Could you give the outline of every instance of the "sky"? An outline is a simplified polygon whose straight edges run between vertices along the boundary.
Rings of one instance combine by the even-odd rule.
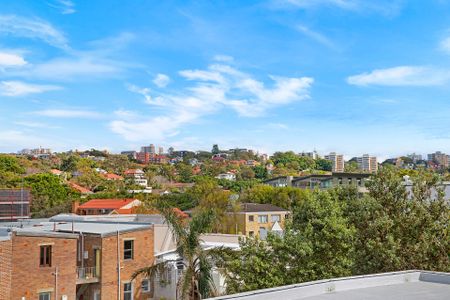
[[[350,157],[367,153],[385,158],[414,152],[424,154],[438,151],[450,152],[450,0],[379,0],[375,1],[355,0],[184,1],[54,0],[2,0],[0,7],[0,152],[15,152],[23,148],[45,147],[59,152],[74,149],[106,149],[115,153],[125,150],[137,150],[143,145],[172,146],[176,149],[209,150],[216,143],[222,149],[239,147],[253,149],[261,153],[291,150],[298,152],[315,150],[324,155],[332,150]]]

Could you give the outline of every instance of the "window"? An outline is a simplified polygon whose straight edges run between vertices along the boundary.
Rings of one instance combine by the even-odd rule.
[[[361,186],[362,185],[362,181],[361,178],[358,178],[357,181],[358,186]]]
[[[249,231],[249,236],[252,237],[254,236],[254,231]]]
[[[129,283],[124,283],[124,289],[123,296],[123,300],[133,300],[133,291],[132,282],[127,282]]]
[[[342,178],[338,178],[338,184],[341,185],[342,185],[343,181],[343,179]]]
[[[97,289],[95,292],[94,290],[94,295],[93,299],[96,300],[101,300],[100,293],[99,289],[98,291]]]
[[[258,218],[258,222],[261,223],[268,223],[268,215],[259,215]]]
[[[44,293],[39,293],[39,300],[51,300],[51,293],[49,292],[42,292]]]
[[[281,220],[281,216],[279,215],[271,215],[271,222],[280,222]]]
[[[141,283],[142,291],[143,292],[150,292],[150,280],[148,279],[143,279]]]
[[[51,260],[52,246],[50,245],[43,245],[45,246],[40,246],[40,267],[50,267],[51,265]],[[47,298],[42,298],[45,299]],[[48,299],[50,299],[49,297]]]
[[[347,181],[348,179],[348,184],[351,185],[352,183],[352,178],[348,178]]]
[[[124,260],[132,260],[134,257],[134,241],[132,240],[125,240],[124,243]]]
[[[251,215],[249,217],[248,216],[249,222],[253,222],[254,221],[254,217],[255,216]]]

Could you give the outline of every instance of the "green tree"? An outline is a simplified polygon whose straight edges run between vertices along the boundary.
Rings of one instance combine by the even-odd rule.
[[[45,173],[31,175],[25,178],[25,186],[30,187],[33,198],[31,206],[31,211],[33,215],[46,216],[50,215],[49,211],[56,207],[66,207],[65,205],[71,202],[70,197],[70,191],[68,187],[62,184],[61,179],[54,175]]]
[[[214,295],[214,284],[211,275],[212,266],[209,251],[203,249],[200,243],[200,235],[209,231],[214,221],[214,214],[211,210],[203,211],[195,215],[188,223],[181,219],[173,209],[162,202],[157,202],[156,207],[164,217],[169,225],[176,241],[178,255],[183,259],[185,270],[177,285],[181,299],[186,299],[195,300],[209,297]],[[169,264],[173,261],[164,261],[138,270],[132,276],[132,280],[141,275],[153,279],[156,274],[160,274],[167,271]]]
[[[192,182],[193,180],[193,169],[191,165],[184,163],[179,163],[175,165],[178,173],[178,180],[181,182],[186,182],[184,183]]]
[[[327,171],[332,171],[332,162],[329,160],[324,159],[320,158],[317,158],[315,162],[317,171],[318,170]]]
[[[267,179],[268,175],[268,173],[266,167],[262,165],[258,165],[258,166],[253,167],[253,170],[255,174],[255,178],[264,180]]]
[[[25,169],[20,165],[18,160],[16,157],[9,155],[0,155],[0,187],[16,187],[20,185],[21,180],[21,176],[25,173]]]

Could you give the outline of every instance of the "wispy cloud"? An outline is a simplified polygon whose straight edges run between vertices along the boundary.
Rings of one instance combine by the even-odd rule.
[[[448,54],[450,54],[450,36],[445,38],[440,42],[440,49]]]
[[[329,38],[322,34],[316,31],[314,31],[305,26],[301,25],[300,25],[296,27],[297,30],[306,36],[323,45],[329,48],[334,49],[337,47],[334,44]]]
[[[73,1],[67,0],[53,0],[55,1],[48,2],[48,5],[56,9],[62,13],[63,14],[72,14],[76,12],[75,8],[75,4]]]
[[[272,3],[275,7],[289,9],[309,9],[330,8],[334,8],[361,13],[373,12],[387,16],[395,16],[400,12],[404,4],[405,0],[379,0],[375,1],[359,0],[273,0]]]
[[[448,83],[450,79],[450,71],[430,67],[418,66],[398,66],[390,68],[373,70],[373,71],[351,76],[347,78],[347,82],[352,85],[365,86],[373,85],[384,86],[433,86],[442,85]]]
[[[69,109],[46,109],[48,110],[43,110],[37,111],[30,113],[32,114],[40,116],[56,118],[78,118],[95,119],[100,118],[103,116],[99,113],[94,111],[87,110]]]
[[[41,128],[54,129],[59,128],[61,127],[50,125],[45,123],[29,121],[15,121],[14,124],[30,128]]]
[[[169,76],[168,76],[164,74],[157,74],[153,80],[153,82],[157,87],[162,88],[166,87],[169,84],[170,80]]]
[[[50,91],[63,89],[61,87],[52,85],[44,85],[32,84],[19,81],[2,81],[0,84],[0,94],[4,96],[23,96],[31,94],[36,94],[45,92]]]
[[[65,36],[62,32],[58,30],[49,23],[43,20],[35,18],[27,18],[14,15],[0,15],[0,33],[21,37],[36,39],[43,41],[55,47],[65,49],[69,49],[68,43]]]
[[[214,64],[205,69],[183,70],[178,73],[187,81],[187,87],[174,93],[168,93],[154,92],[148,88],[140,88],[136,86],[128,86],[130,91],[143,95],[146,103],[153,107],[158,107],[162,114],[149,118],[142,115],[133,122],[126,118],[114,120],[110,125],[112,131],[121,135],[126,139],[135,141],[153,138],[158,139],[177,134],[182,126],[200,121],[205,116],[214,114],[225,108],[230,108],[234,110],[240,115],[246,117],[257,117],[265,114],[268,109],[298,101],[304,100],[309,97],[309,90],[313,82],[313,78],[307,77],[296,78],[269,76],[273,83],[271,87],[266,87],[265,83],[255,79],[248,74],[225,64]]]
[[[0,51],[0,68],[3,67],[18,67],[23,66],[27,64],[27,61],[20,55],[15,53],[9,52]]]

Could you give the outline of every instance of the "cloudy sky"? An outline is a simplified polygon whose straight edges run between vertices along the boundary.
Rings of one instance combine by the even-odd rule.
[[[178,149],[208,149],[217,142],[221,148],[246,147],[269,153],[279,150],[309,151],[315,149],[322,153],[336,151],[351,156],[366,153],[386,157],[413,152],[450,151],[450,2],[443,0],[416,1],[398,0],[278,0],[256,1],[181,1],[51,0],[45,1],[3,0],[0,9],[0,151],[7,152],[42,146],[58,150],[97,148],[120,152],[151,143]]]

